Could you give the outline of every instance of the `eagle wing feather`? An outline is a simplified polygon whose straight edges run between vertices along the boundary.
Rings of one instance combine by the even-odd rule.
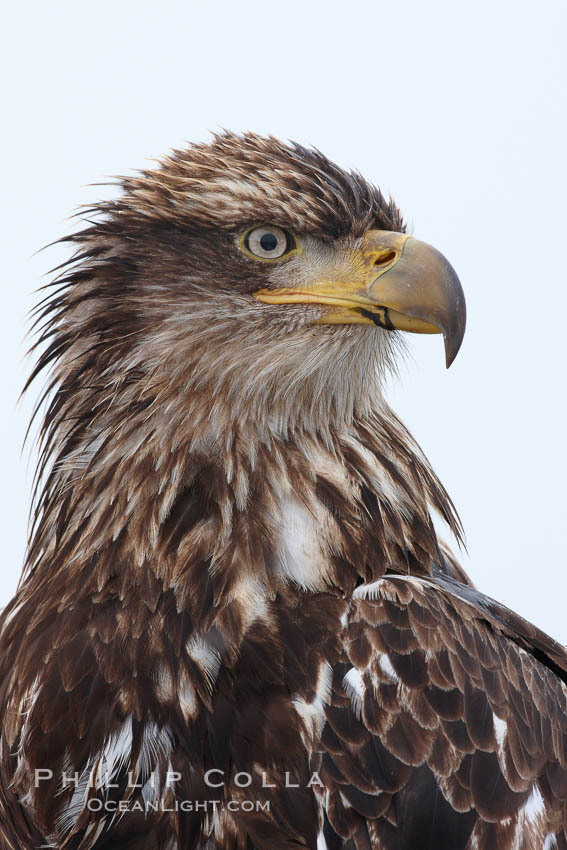
[[[326,812],[327,845],[333,846],[332,834],[357,843],[357,831],[365,820],[376,847],[387,849],[402,847],[541,847],[562,829],[567,791],[565,776],[567,752],[567,656],[563,648],[517,615],[472,588],[446,576],[421,577],[388,575],[372,583],[359,586],[354,592],[345,626],[345,656],[334,666],[332,696],[318,754],[322,779],[329,791]]]

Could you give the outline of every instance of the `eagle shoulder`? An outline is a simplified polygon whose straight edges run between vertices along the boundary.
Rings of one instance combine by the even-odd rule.
[[[387,835],[397,836],[404,846],[467,848],[482,847],[552,848],[563,827],[563,809],[567,795],[567,656],[565,649],[509,610],[452,577],[441,573],[430,577],[389,575],[355,589],[344,624],[344,657],[334,666],[332,692],[318,754],[320,774],[328,790],[325,818],[329,847],[338,839],[359,841],[358,833],[368,831],[370,846],[389,848]]]

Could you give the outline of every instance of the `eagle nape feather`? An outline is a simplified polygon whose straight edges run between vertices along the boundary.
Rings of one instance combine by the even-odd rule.
[[[440,252],[407,234],[398,207],[358,174],[344,171],[315,150],[255,135],[226,133],[167,155],[156,168],[120,180],[121,195],[86,212],[83,229],[67,237],[71,254],[37,311],[37,363],[31,378],[48,375],[33,520],[22,583],[0,617],[0,850],[292,850],[567,850],[567,656],[562,646],[476,588],[437,533],[432,516],[439,515],[459,542],[463,533],[455,508],[419,447],[383,399],[384,377],[394,369],[403,332],[443,334],[447,366],[455,359],[465,331],[465,302],[458,276]]]

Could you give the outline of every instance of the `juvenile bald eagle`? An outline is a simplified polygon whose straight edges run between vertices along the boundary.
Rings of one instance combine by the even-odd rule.
[[[38,493],[26,567],[18,593],[2,614],[0,646],[0,847],[5,850],[51,847],[69,850],[278,850],[286,848],[369,850],[543,850],[566,848],[567,752],[567,659],[563,648],[512,612],[476,591],[437,537],[430,514],[437,511],[459,538],[460,526],[452,504],[421,451],[383,399],[382,378],[394,363],[399,331],[444,332],[448,364],[455,357],[465,329],[463,292],[452,268],[436,250],[406,235],[398,209],[358,175],[344,172],[318,152],[260,137],[226,134],[166,157],[156,169],[121,181],[121,197],[90,210],[85,229],[67,239],[77,248],[38,313],[42,325],[37,373],[49,370]]]

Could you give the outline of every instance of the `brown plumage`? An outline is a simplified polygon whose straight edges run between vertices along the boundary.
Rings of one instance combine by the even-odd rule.
[[[396,311],[289,298],[337,280],[343,288],[364,272],[368,233],[394,234],[405,230],[398,209],[358,175],[347,174],[317,152],[252,135],[223,135],[165,158],[156,170],[123,180],[120,198],[89,211],[85,230],[68,238],[77,251],[60,272],[40,311],[38,373],[49,372],[32,534],[23,580],[0,620],[0,849],[23,850],[48,846],[73,850],[205,850],[304,848],[494,850],[566,848],[567,752],[567,659],[563,648],[513,613],[478,592],[437,536],[430,514],[439,513],[459,539],[462,531],[452,503],[415,442],[385,403],[381,390],[383,374],[394,367],[401,320]],[[246,233],[265,224],[267,255],[283,232],[291,242],[281,261],[253,254]],[[400,258],[388,249],[372,252],[373,274]],[[408,329],[431,314],[412,314]]]

